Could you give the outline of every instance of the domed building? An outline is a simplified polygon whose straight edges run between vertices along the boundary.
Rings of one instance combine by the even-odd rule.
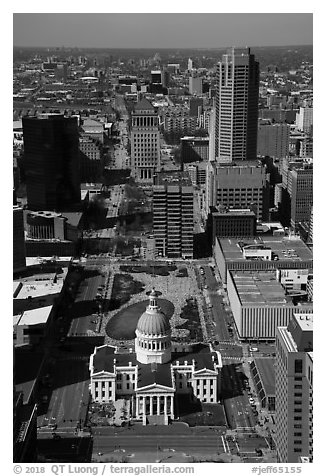
[[[90,390],[93,401],[107,403],[122,399],[129,400],[129,409],[131,418],[142,421],[144,425],[149,424],[167,424],[175,418],[175,400],[176,394],[187,394],[191,401],[199,400],[203,402],[216,403],[219,399],[222,362],[220,353],[213,350],[209,344],[197,343],[174,343],[171,339],[171,327],[168,319],[158,305],[157,297],[161,294],[153,289],[149,294],[149,303],[145,311],[140,317],[137,324],[134,348],[123,350],[111,345],[104,345],[96,348],[90,358]]]
[[[161,364],[169,362],[171,359],[171,329],[169,321],[157,303],[158,291],[157,293],[154,288],[149,295],[149,304],[144,312],[139,319],[136,330],[135,349],[137,361],[144,364],[149,364],[154,363]]]

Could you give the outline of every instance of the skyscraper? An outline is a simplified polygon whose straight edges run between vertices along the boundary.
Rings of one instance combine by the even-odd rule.
[[[34,210],[44,210],[61,211],[80,202],[79,154],[79,143],[77,118],[69,118],[56,114],[48,114],[40,117],[23,117],[22,121],[23,125],[26,179],[28,209]]]
[[[278,327],[276,335],[276,371],[275,380],[276,402],[275,414],[276,426],[276,446],[278,462],[287,463],[297,463],[300,457],[307,457],[312,458],[313,452],[312,439],[313,423],[312,419],[313,393],[313,314],[298,313],[294,314],[287,327]]]
[[[215,157],[228,157],[229,161],[236,160],[256,160],[257,136],[258,106],[259,80],[259,64],[255,59],[254,55],[250,53],[250,48],[229,48],[217,66],[216,120],[215,125]]]
[[[290,129],[290,125],[286,124],[272,124],[268,121],[261,121],[258,127],[258,132],[257,155],[262,157],[267,156],[278,158],[287,157],[289,154],[289,145]]]
[[[153,226],[156,249],[158,254],[171,258],[193,258],[194,198],[193,187],[188,172],[173,171],[169,172],[161,172],[154,176],[153,199]]]
[[[158,116],[152,104],[144,97],[139,103],[137,103],[132,114],[131,137],[131,165],[132,173],[137,182],[145,184],[152,184],[154,172],[160,167],[160,136],[158,122]]]

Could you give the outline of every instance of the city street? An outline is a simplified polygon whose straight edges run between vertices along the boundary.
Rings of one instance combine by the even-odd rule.
[[[264,438],[258,437],[253,437],[248,435],[235,438],[235,445],[233,439],[225,436],[225,429],[205,428],[201,427],[193,428],[186,428],[181,432],[179,431],[175,432],[173,426],[162,429],[145,427],[144,435],[140,428],[134,428],[123,430],[108,428],[95,429],[93,433],[94,442],[93,447],[93,453],[106,453],[111,452],[118,448],[125,450],[126,454],[134,453],[133,454],[150,452],[156,455],[157,451],[159,455],[165,450],[169,448],[177,452],[182,452],[189,455],[215,455],[223,453],[233,453],[242,452],[255,454],[255,448],[259,447],[267,449],[268,445]]]

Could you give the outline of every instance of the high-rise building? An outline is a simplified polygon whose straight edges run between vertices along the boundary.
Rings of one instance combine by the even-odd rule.
[[[222,57],[222,61],[218,63],[217,68],[216,116],[215,129],[215,151],[216,157],[224,156],[229,157],[230,161],[235,160],[256,160],[257,138],[258,103],[259,83],[259,64],[255,59],[254,55],[250,53],[250,48],[241,49],[239,48],[230,48]]]
[[[77,121],[76,117],[68,118],[58,114],[48,114],[38,117],[23,117],[24,150],[25,154],[24,161],[26,176],[26,183],[28,208],[32,210],[44,210],[61,211],[80,202],[79,154],[79,142]]]
[[[287,157],[289,154],[289,148],[290,126],[287,124],[272,124],[268,122],[264,123],[261,121],[258,127],[257,155],[262,157],[267,156],[278,158]]]
[[[155,109],[147,99],[143,98],[140,102],[136,104],[132,113],[131,136],[131,165],[132,173],[137,182],[145,184],[153,184],[153,175],[160,166],[160,137],[158,116]]]
[[[311,132],[311,128],[313,124],[313,108],[311,107],[300,107],[299,111],[296,116],[296,125],[297,129],[306,133],[310,133]]]
[[[288,174],[288,191],[291,201],[291,225],[294,229],[300,222],[309,222],[310,218],[311,210],[313,203],[313,166],[312,165],[304,165],[301,167],[294,167]]]
[[[219,205],[223,205],[230,209],[251,209],[255,214],[258,221],[266,218],[268,213],[268,175],[265,167],[259,163],[245,163],[219,164],[218,161],[209,161],[207,164],[208,169],[207,174],[207,195],[206,212],[209,213],[211,207],[216,207]]]
[[[200,96],[203,94],[203,78],[201,77],[191,76],[189,79],[189,92],[191,95],[195,95]]]
[[[25,241],[24,226],[23,209],[16,205],[14,205],[13,208],[13,271],[16,272],[25,269],[26,265],[26,254]]]
[[[295,313],[291,319],[287,327],[278,327],[276,334],[276,373],[275,378],[276,406],[275,410],[276,432],[275,439],[278,462],[287,463],[297,463],[300,457],[307,457],[312,461],[313,451],[313,421],[312,417],[313,403],[313,314]]]
[[[159,255],[171,258],[193,258],[193,240],[194,218],[194,193],[192,184],[188,172],[173,171],[169,172],[160,172],[154,176],[153,199],[153,228],[156,248]]]

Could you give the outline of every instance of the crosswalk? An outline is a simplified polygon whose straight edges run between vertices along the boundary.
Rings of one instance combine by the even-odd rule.
[[[235,361],[240,362],[243,360],[243,357],[239,356],[222,356],[222,361],[227,360],[231,360]]]
[[[241,344],[239,344],[233,341],[219,341],[219,345],[224,345],[238,347],[242,347]]]

